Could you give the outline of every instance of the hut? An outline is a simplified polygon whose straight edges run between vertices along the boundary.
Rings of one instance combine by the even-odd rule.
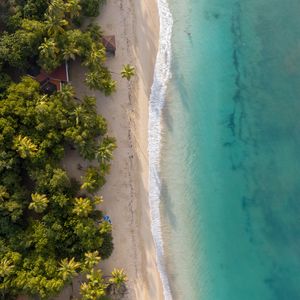
[[[116,46],[115,37],[114,35],[110,35],[108,36],[103,36],[102,38],[102,42],[106,50],[106,53],[109,55],[113,55],[114,57],[116,50]]]
[[[33,78],[39,82],[43,91],[48,94],[51,94],[57,91],[61,91],[63,83],[68,83],[69,81],[68,63],[66,62],[60,66],[52,72],[48,73],[41,69],[36,67],[32,67],[28,72]]]

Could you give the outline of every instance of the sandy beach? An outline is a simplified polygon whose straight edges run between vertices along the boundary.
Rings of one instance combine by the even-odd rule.
[[[107,64],[110,70],[114,72],[113,76],[117,83],[117,92],[107,98],[101,93],[91,91],[83,85],[84,77],[83,70],[76,64],[71,65],[71,80],[78,93],[97,96],[97,111],[107,119],[109,127],[109,134],[117,139],[118,148],[114,151],[114,158],[110,174],[104,187],[99,193],[104,197],[104,203],[99,208],[110,216],[113,224],[114,252],[109,259],[101,263],[104,274],[108,275],[114,267],[123,268],[128,276],[128,292],[125,299],[154,300],[163,299],[162,286],[156,263],[154,243],[151,231],[151,223],[148,199],[148,104],[158,44],[159,32],[159,23],[156,0],[141,1],[137,0],[111,0],[103,7],[102,12],[95,22],[101,26],[106,35],[115,35],[117,48],[115,57],[108,57]],[[129,82],[117,74],[125,63],[130,63],[136,67],[136,76]],[[76,165],[72,165],[72,157],[68,157],[68,169],[73,174],[78,173]]]

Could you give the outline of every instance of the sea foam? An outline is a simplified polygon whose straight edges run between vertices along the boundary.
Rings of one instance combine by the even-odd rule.
[[[160,23],[160,36],[159,45],[154,72],[154,77],[151,91],[149,107],[148,142],[149,164],[149,200],[151,215],[151,229],[154,240],[156,251],[156,255],[157,263],[163,287],[163,291],[165,300],[171,300],[172,298],[168,277],[165,269],[163,244],[161,228],[160,203],[161,190],[160,169],[161,135],[161,122],[162,110],[164,105],[168,82],[171,77],[171,42],[173,22],[172,16],[168,4],[166,0],[157,0]]]

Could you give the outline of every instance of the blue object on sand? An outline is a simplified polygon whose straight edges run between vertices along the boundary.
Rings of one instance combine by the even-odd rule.
[[[108,221],[111,225],[112,223],[110,217],[108,215],[104,215],[103,218],[104,221]]]

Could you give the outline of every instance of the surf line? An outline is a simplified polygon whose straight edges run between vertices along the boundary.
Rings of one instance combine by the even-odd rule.
[[[167,0],[157,0],[160,24],[159,43],[154,72],[153,85],[152,83],[149,105],[148,138],[149,172],[149,201],[151,216],[151,229],[154,241],[156,253],[156,259],[159,272],[163,287],[163,291],[165,300],[172,300],[172,296],[168,278],[164,262],[164,253],[161,226],[160,203],[161,192],[160,165],[161,143],[161,124],[162,110],[164,105],[168,82],[171,77],[171,43],[173,20]]]

